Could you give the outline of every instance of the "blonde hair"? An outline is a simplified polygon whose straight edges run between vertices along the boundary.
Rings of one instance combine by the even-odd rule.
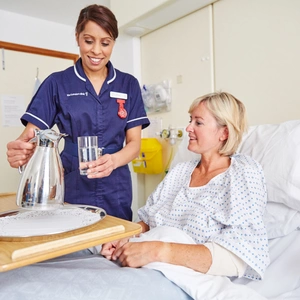
[[[232,95],[228,93],[224,92],[216,92],[205,95],[194,100],[189,109],[190,115],[194,109],[201,103],[203,102],[208,110],[213,116],[216,120],[219,127],[227,127],[228,131],[228,138],[224,142],[222,147],[220,148],[219,153],[224,156],[228,156],[233,155],[236,151],[242,139],[244,132],[246,132],[248,127],[247,122],[246,114],[246,110],[244,104],[239,100]]]

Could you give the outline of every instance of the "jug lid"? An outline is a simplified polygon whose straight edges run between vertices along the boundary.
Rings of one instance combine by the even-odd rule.
[[[56,132],[55,130],[51,129],[47,129],[43,130],[35,130],[37,141],[38,146],[51,147],[53,147],[57,146],[58,143],[61,138],[67,136],[67,134]]]

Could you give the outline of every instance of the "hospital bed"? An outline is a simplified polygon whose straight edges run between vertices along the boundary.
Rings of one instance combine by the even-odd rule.
[[[268,233],[271,262],[262,281],[254,281],[243,278],[236,279],[218,276],[211,276],[198,273],[183,267],[159,263],[153,263],[138,269],[122,268],[116,263],[108,261],[98,255],[93,255],[87,250],[6,272],[0,273],[0,299],[39,299],[48,300],[69,299],[134,300],[163,300],[212,299],[223,300],[246,299],[293,300],[300,299],[300,120],[286,122],[276,125],[264,125],[252,126],[244,138],[238,151],[250,155],[262,164],[265,172],[268,191],[268,201],[265,217],[265,222]],[[195,155],[186,150],[188,138],[185,136],[178,148],[171,167],[180,161],[191,159]],[[180,239],[180,235],[170,232],[166,232],[169,239],[174,235],[174,240]],[[159,232],[151,238],[163,239],[164,232]]]

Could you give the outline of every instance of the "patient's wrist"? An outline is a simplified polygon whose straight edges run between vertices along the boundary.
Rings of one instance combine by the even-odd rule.
[[[157,246],[155,251],[156,253],[154,259],[154,261],[169,263],[171,263],[171,259],[170,256],[172,252],[171,249],[171,244],[166,242],[157,242]]]

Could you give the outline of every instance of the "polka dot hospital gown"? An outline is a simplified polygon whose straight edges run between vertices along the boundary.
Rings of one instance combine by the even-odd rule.
[[[226,171],[213,178],[206,185],[198,187],[189,187],[191,175],[199,160],[190,161],[177,164],[168,174],[149,197],[145,206],[138,210],[139,218],[152,228],[159,226],[168,226],[180,229],[193,238],[196,243],[201,244],[209,241],[217,243],[237,255],[248,265],[244,277],[256,280],[261,279],[269,262],[267,233],[263,221],[263,215],[267,200],[267,194],[264,174],[261,166],[250,157],[241,154],[237,154],[231,157],[231,165]]]

